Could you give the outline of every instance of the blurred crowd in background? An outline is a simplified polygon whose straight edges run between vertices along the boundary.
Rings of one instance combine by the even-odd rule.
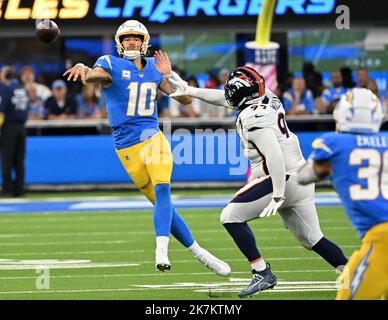
[[[376,81],[369,76],[367,68],[361,67],[355,70],[355,78],[350,68],[345,67],[331,73],[331,78],[328,83],[324,83],[321,73],[317,71],[312,63],[305,63],[300,76],[295,76],[291,73],[278,76],[278,87],[275,93],[281,98],[287,115],[326,114],[331,114],[340,96],[345,93],[348,88],[359,87],[369,88],[380,98],[385,110],[387,110],[388,100],[388,93],[384,97],[380,97]],[[94,83],[83,87],[79,83],[74,87],[74,83],[67,83],[61,76],[50,84],[36,74],[35,70],[29,66],[23,66],[19,71],[20,83],[25,87],[28,97],[28,120],[75,119],[106,119],[105,102],[100,87]],[[185,106],[170,98],[158,90],[158,110],[160,118],[175,118],[179,117],[194,118],[222,118],[235,116],[235,112],[230,109],[210,105],[200,100],[194,99],[191,105]],[[202,87],[222,90],[231,70],[224,68],[215,72],[208,72],[208,79],[202,83]],[[186,74],[184,70],[174,69],[192,86],[199,87],[198,79],[194,76]]]

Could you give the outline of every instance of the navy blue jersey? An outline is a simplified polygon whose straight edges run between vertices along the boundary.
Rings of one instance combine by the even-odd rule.
[[[328,133],[315,140],[312,145],[313,151],[310,158],[316,161],[325,160],[330,162],[332,169],[332,179],[333,185],[340,197],[346,212],[351,222],[358,232],[361,237],[373,226],[384,222],[388,222],[388,133],[383,132],[375,134],[366,134]]]
[[[5,117],[5,123],[19,123],[23,124],[27,121],[28,115],[28,97],[26,91],[20,83],[16,80],[12,80],[8,85],[0,84],[0,112],[4,113]]]
[[[156,59],[147,57],[143,59],[147,62],[142,71],[138,70],[134,63],[130,60],[109,55],[106,55],[99,58],[94,65],[94,67],[101,67],[111,74],[112,84],[102,90],[105,97],[107,113],[110,124],[113,130],[113,138],[116,149],[122,149],[137,144],[143,140],[142,135],[146,132],[154,131],[159,132],[157,112],[157,89],[162,79],[161,75],[154,65]]]

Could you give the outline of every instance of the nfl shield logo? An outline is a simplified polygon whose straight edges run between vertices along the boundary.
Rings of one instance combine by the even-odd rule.
[[[127,70],[123,70],[122,73],[122,79],[130,79],[131,77],[131,71]]]

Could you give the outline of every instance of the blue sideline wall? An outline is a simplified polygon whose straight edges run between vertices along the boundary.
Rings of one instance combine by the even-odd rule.
[[[48,136],[44,137],[27,137],[26,164],[26,184],[57,184],[80,183],[118,183],[130,181],[125,171],[117,157],[110,136],[72,136],[58,137]],[[248,162],[243,155],[236,133],[232,132],[227,134],[187,134],[176,137],[169,137],[175,160],[172,181],[179,182],[218,181],[244,181]],[[303,154],[307,157],[311,150],[311,142],[322,133],[316,132],[298,133]],[[227,155],[224,150],[229,150]],[[214,160],[211,155],[215,155]]]

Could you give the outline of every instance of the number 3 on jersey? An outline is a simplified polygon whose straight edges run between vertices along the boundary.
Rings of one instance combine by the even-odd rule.
[[[376,149],[354,149],[349,156],[349,165],[360,166],[364,160],[368,161],[368,167],[360,167],[358,170],[358,178],[366,180],[367,185],[364,189],[360,184],[350,186],[349,192],[352,200],[375,200],[381,192],[383,198],[388,200],[388,151],[385,151],[382,156]]]
[[[140,116],[149,116],[153,115],[155,107],[156,89],[156,82],[145,82],[140,84],[140,89],[138,82],[131,82],[127,88],[129,91],[129,95],[127,112],[127,116],[135,116],[136,110],[137,108],[137,114]]]

